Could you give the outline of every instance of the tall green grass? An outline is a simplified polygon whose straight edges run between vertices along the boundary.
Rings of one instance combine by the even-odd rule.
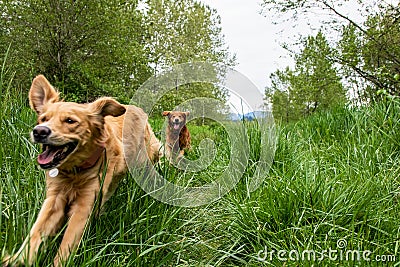
[[[104,214],[92,221],[86,229],[80,248],[66,265],[73,266],[380,266],[379,262],[326,260],[320,261],[282,260],[276,255],[262,263],[258,258],[259,252],[266,249],[292,251],[337,249],[337,240],[347,240],[346,250],[371,250],[374,255],[398,255],[400,215],[398,202],[400,166],[399,161],[400,143],[400,104],[397,99],[363,108],[339,108],[316,115],[294,124],[277,126],[278,144],[273,164],[269,174],[260,188],[249,196],[245,182],[254,172],[249,166],[242,180],[224,199],[200,208],[180,208],[161,203],[153,199],[141,190],[130,175],[123,180],[116,193],[106,205]],[[15,252],[24,240],[37,215],[44,198],[44,173],[36,165],[37,148],[29,140],[29,133],[35,122],[35,115],[27,106],[27,90],[18,90],[12,83],[12,75],[4,63],[1,76],[0,119],[0,246],[1,256]],[[220,147],[217,153],[216,160],[210,168],[193,176],[164,165],[159,168],[174,182],[185,176],[198,181],[189,180],[195,184],[205,184],[226,165],[229,143],[225,132],[217,127],[206,127],[192,126],[194,149],[187,155],[194,160],[197,156],[196,147],[202,138],[207,137],[215,140]],[[47,248],[40,253],[35,266],[50,266],[63,234],[49,240]],[[260,152],[255,123],[246,123],[250,134],[251,161],[255,161]],[[155,128],[159,129],[162,122],[157,122]],[[398,260],[387,265],[396,265]]]
[[[345,253],[349,250],[372,251],[372,257],[383,255],[394,255],[398,257],[399,227],[400,223],[398,202],[400,169],[399,162],[400,136],[400,103],[396,100],[364,108],[337,108],[331,111],[316,115],[298,123],[279,127],[279,142],[272,169],[263,186],[248,199],[235,201],[237,191],[226,202],[233,219],[229,235],[241,245],[240,258],[251,264],[259,264],[257,253],[261,250],[270,252],[274,250],[295,251],[313,250],[319,252],[328,249],[338,249],[337,244],[338,240],[345,240],[348,244],[342,249]],[[290,261],[286,263],[302,266],[306,265],[323,266],[374,266],[382,264],[378,262],[336,260],[330,261],[326,256],[324,261]],[[268,256],[266,265],[282,266],[284,262],[275,255],[271,261]]]

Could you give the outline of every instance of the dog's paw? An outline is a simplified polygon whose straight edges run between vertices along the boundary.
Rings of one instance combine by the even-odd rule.
[[[1,261],[2,265],[2,267],[11,266],[10,262],[11,258],[11,256],[9,255],[4,255],[6,256],[2,257]]]
[[[16,255],[13,256],[7,255],[2,259],[2,267],[4,267],[25,266],[24,262],[21,258]]]

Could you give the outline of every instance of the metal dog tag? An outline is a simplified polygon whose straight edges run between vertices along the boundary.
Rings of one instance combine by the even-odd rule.
[[[59,174],[59,170],[56,168],[52,169],[51,169],[48,174],[49,174],[50,177],[54,178]]]

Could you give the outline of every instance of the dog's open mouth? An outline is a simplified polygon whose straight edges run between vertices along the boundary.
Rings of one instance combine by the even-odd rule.
[[[43,152],[39,154],[37,160],[41,168],[46,169],[58,166],[61,162],[63,160],[70,154],[74,151],[77,146],[78,142],[71,142],[61,146],[56,146],[47,144],[43,144],[42,148]]]
[[[179,123],[174,123],[173,126],[174,130],[178,130],[181,126],[181,124]]]

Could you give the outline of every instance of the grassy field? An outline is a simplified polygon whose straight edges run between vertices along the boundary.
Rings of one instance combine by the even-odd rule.
[[[378,266],[399,264],[400,210],[398,203],[400,166],[400,103],[395,99],[366,108],[338,108],[331,111],[315,115],[297,123],[277,127],[279,141],[271,170],[261,187],[248,196],[245,181],[252,171],[248,169],[239,185],[222,199],[209,205],[196,208],[180,208],[161,203],[146,195],[129,175],[124,179],[116,193],[107,204],[103,215],[93,220],[86,230],[80,247],[67,266]],[[2,78],[0,100],[0,248],[1,256],[17,250],[34,222],[44,197],[44,174],[36,164],[37,147],[29,142],[29,133],[35,122],[35,114],[27,107],[27,94],[8,86],[7,79]],[[200,184],[210,181],[229,159],[223,145],[230,144],[221,128],[192,126],[194,150],[189,153],[189,157],[195,158],[197,145],[204,136],[218,141],[219,147],[215,162],[205,171],[191,178]],[[50,266],[62,236],[49,240],[47,248],[39,256],[35,266]],[[186,174],[170,168],[163,171],[172,181]]]

